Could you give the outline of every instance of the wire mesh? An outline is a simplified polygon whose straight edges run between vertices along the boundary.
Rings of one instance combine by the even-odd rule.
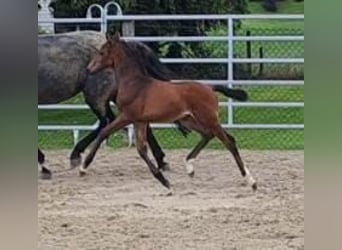
[[[235,136],[240,147],[251,149],[304,149],[304,131],[300,129],[230,129],[229,131]],[[234,107],[234,124],[304,124],[304,107]],[[239,58],[304,58],[304,41],[234,41],[234,57]],[[300,64],[240,63],[234,65],[234,80],[304,80],[304,65]],[[227,42],[207,42],[154,42],[152,48],[162,57],[181,57],[185,58],[200,57],[223,58],[227,57],[228,46]],[[271,20],[245,20],[235,25],[234,34],[238,36],[304,36],[304,21]],[[304,86],[236,86],[244,89],[249,93],[249,102],[304,102]],[[174,72],[175,79],[200,79],[223,80],[228,79],[227,64],[168,64],[169,69]],[[96,117],[88,110],[77,111],[63,110],[56,111],[38,110],[39,125],[56,124],[75,124],[90,125],[96,123]],[[153,129],[154,133],[163,148],[191,148],[199,141],[199,137],[194,131],[186,138],[174,128],[169,129]],[[73,147],[73,131],[39,131],[38,143],[43,148],[56,149]],[[109,138],[107,145],[113,148],[126,147],[128,143],[126,132],[122,130]],[[203,35],[227,36],[227,26],[220,21],[210,29],[205,31]],[[154,27],[157,33],[163,33],[163,25],[170,25],[169,23],[155,22],[144,22],[145,31],[147,25],[149,29]],[[220,107],[220,119],[223,124],[227,123],[228,116],[227,107]],[[182,30],[184,36],[194,27],[184,24]],[[83,98],[79,96],[66,103],[84,103]],[[215,140],[207,147],[214,148],[222,148],[219,142]],[[71,29],[70,25],[59,26],[60,32]],[[98,24],[86,24],[86,28],[92,27],[98,29]],[[80,138],[84,137],[89,131],[80,131]],[[220,102],[226,102],[227,98],[219,95]],[[136,35],[152,35],[143,32]],[[79,29],[84,29],[84,25],[79,25]],[[136,28],[136,33],[143,29]]]

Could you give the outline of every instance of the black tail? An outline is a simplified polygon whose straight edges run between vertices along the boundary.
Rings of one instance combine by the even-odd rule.
[[[237,100],[242,101],[247,101],[248,99],[248,95],[246,91],[239,89],[232,89],[222,85],[214,85],[212,86],[211,86],[213,90],[221,93],[228,97],[230,97]]]

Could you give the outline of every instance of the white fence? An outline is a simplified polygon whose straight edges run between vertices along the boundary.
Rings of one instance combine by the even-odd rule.
[[[299,20],[304,22],[304,15],[149,15],[123,16],[121,10],[118,11],[118,15],[108,15],[108,6],[104,8],[95,5],[96,8],[100,8],[101,13],[101,17],[92,17],[89,10],[86,18],[55,18],[38,20],[38,24],[56,23],[71,23],[69,24],[95,23],[100,24],[102,33],[106,31],[108,26],[108,21],[123,21],[127,24],[132,24],[132,21],[151,20],[168,20],[226,20],[228,36],[201,36],[195,37],[191,36],[175,37],[147,37],[125,36],[125,39],[130,40],[147,42],[156,41],[188,41],[192,42],[205,41],[226,41],[228,45],[228,50],[227,57],[223,58],[160,58],[163,63],[227,63],[228,78],[220,80],[209,80],[203,79],[198,81],[208,84],[220,84],[232,87],[235,85],[266,86],[303,86],[305,81],[299,80],[234,80],[234,76],[233,63],[288,63],[304,64],[304,58],[234,58],[234,41],[304,41],[304,36],[236,36],[233,31],[234,21],[239,20],[258,20],[262,19],[281,20]],[[220,102],[220,106],[227,107],[228,117],[228,122],[222,125],[227,128],[254,129],[304,129],[304,124],[239,124],[235,123],[233,117],[234,107],[304,107],[304,102],[251,102],[239,103],[230,99],[226,102]],[[38,125],[38,130],[71,130],[74,134],[74,143],[78,140],[79,131],[86,130],[91,130],[95,128],[96,124],[92,125],[72,125],[68,126],[54,125]],[[57,109],[88,109],[88,105],[46,105],[42,106],[38,106],[38,109],[46,109],[50,110]],[[175,127],[171,124],[153,124],[152,127],[163,128]]]

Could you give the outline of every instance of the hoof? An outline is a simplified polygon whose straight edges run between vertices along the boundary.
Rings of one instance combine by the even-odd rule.
[[[87,171],[82,165],[79,170],[79,176],[82,177],[86,176],[87,175]]]
[[[159,170],[166,171],[170,171],[171,170],[170,166],[167,162],[163,162],[159,168],[161,169]]]
[[[169,191],[171,188],[170,182],[166,179],[165,178],[162,182],[162,183]]]
[[[52,178],[52,173],[49,171],[48,171],[44,170],[46,171],[41,171],[40,174],[40,179],[45,180],[51,180]]]
[[[73,169],[81,165],[82,161],[82,159],[80,155],[79,157],[75,158],[71,158],[70,161],[70,165],[71,169]]]
[[[194,171],[190,173],[188,173],[189,177],[193,178],[195,176],[195,172]]]
[[[174,194],[174,192],[172,188],[171,188],[169,189],[168,190],[168,191],[166,195],[168,197],[175,195]]]
[[[255,182],[252,186],[253,191],[257,191],[257,183]]]
[[[161,172],[159,172],[155,174],[154,175],[159,182],[165,187],[168,189],[172,188],[171,187],[170,182],[165,178]]]
[[[79,176],[82,177],[86,176],[87,174],[87,172],[83,171],[79,171]]]
[[[194,169],[194,164],[193,166],[194,159],[189,159],[191,160],[186,160],[185,162],[187,174],[191,177],[194,177],[195,172]]]
[[[247,180],[247,183],[251,186],[254,191],[258,190],[257,189],[257,181],[253,178],[248,169],[246,169],[246,176],[245,176]]]
[[[81,170],[77,173],[79,173],[80,177],[83,177],[87,175],[87,171],[82,170],[84,171]]]

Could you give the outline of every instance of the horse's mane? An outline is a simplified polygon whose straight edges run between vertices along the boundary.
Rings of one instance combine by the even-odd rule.
[[[159,80],[165,81],[169,81],[172,75],[171,71],[162,63],[155,52],[146,45],[140,42],[131,41],[126,43],[128,49],[125,52],[129,53],[132,59],[135,59],[143,73],[147,76],[149,76]]]

